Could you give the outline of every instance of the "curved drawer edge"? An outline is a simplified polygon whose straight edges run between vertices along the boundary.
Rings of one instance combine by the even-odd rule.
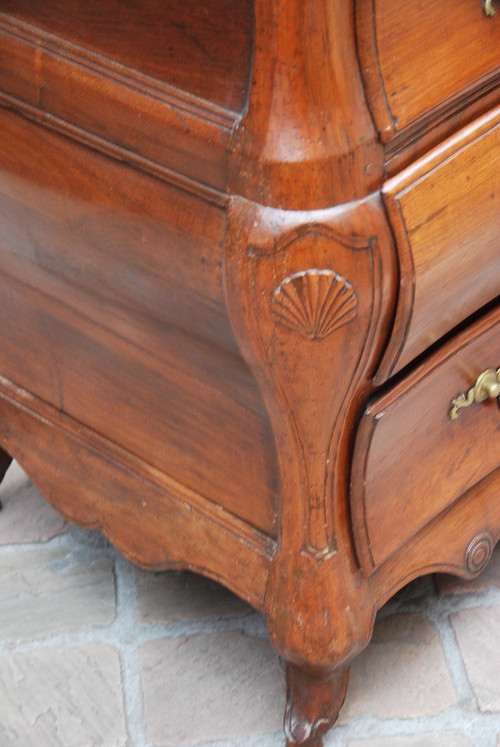
[[[451,401],[461,392],[467,392],[482,371],[491,367],[500,368],[500,308],[496,308],[467,330],[462,336],[449,342],[395,386],[373,400],[363,413],[355,444],[351,482],[351,508],[358,559],[365,574],[369,575],[409,542],[422,529],[457,502],[469,489],[500,467],[500,411],[495,400],[461,410],[456,420],[450,420]]]
[[[499,106],[420,159],[384,185],[382,193],[396,242],[400,267],[400,290],[392,336],[376,376],[376,384],[382,383],[403,368],[437,341],[500,294],[500,239],[498,232],[500,209],[500,108]]]

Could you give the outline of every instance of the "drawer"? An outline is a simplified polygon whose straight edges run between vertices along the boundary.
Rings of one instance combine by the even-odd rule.
[[[381,564],[425,526],[454,503],[472,487],[500,466],[500,410],[496,398],[458,410],[457,419],[451,420],[452,399],[469,390],[483,370],[500,368],[500,308],[496,308],[457,339],[451,341],[391,390],[375,399],[367,408],[361,420],[355,446],[351,489],[352,511],[358,554],[366,573]]]
[[[401,133],[406,135],[433,127],[438,120],[443,121],[455,112],[473,103],[477,98],[498,90],[500,74],[500,13],[486,18],[481,0],[423,0],[403,3],[398,0],[358,0],[357,16],[360,53],[362,57],[362,68],[368,97],[376,123],[384,141],[389,142]]]
[[[396,239],[401,274],[400,291],[393,333],[378,375],[379,382],[401,369],[430,346],[500,294],[500,106],[466,128],[385,184],[383,195]]]

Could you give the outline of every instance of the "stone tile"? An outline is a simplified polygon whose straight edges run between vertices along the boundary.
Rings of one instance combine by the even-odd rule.
[[[465,735],[458,732],[446,731],[433,733],[410,735],[403,735],[357,740],[349,742],[346,747],[471,747],[472,743]]]
[[[454,576],[441,574],[436,574],[436,580],[439,592],[443,596],[454,594],[461,594],[482,592],[490,588],[495,588],[500,589],[500,544],[496,546],[489,564],[485,570],[475,579],[471,581],[467,581]]]
[[[482,712],[500,712],[500,606],[490,607],[479,607],[460,611],[451,615],[451,619],[468,676],[478,702],[479,707]]]
[[[91,553],[72,553],[65,549],[40,546],[36,549],[12,551],[0,554],[0,641],[12,643],[21,640],[31,639],[40,635],[58,634],[71,630],[82,630],[93,626],[110,624],[115,618],[115,592],[113,562],[110,558],[94,560]]]
[[[347,723],[355,716],[374,716],[382,719],[397,718],[411,718],[435,715],[456,702],[456,696],[437,633],[422,614],[407,615],[393,615],[380,621],[376,625],[372,641],[368,648],[353,662],[349,689],[344,707],[341,711],[339,723]]]
[[[0,489],[0,502],[2,507],[0,511],[0,545],[43,542],[61,533],[66,529],[67,523],[41,496],[17,463],[13,463],[7,473]]]
[[[101,645],[90,644],[85,646],[56,649],[42,649],[35,652],[0,656],[0,744],[11,747],[105,747],[123,747],[127,744],[119,656],[113,648]]]
[[[144,699],[148,738],[154,747],[179,747],[217,739],[231,739],[281,731],[284,705],[284,677],[277,656],[266,639],[252,638],[236,632],[226,632],[185,638],[164,639],[147,642],[142,648],[141,655]]]
[[[189,621],[213,618],[227,618],[252,612],[251,607],[219,584],[196,574],[176,571],[157,573],[135,570],[137,602],[137,620],[140,625],[178,621]]]

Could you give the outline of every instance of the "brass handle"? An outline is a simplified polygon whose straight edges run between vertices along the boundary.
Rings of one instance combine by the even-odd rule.
[[[496,370],[494,368],[490,368],[481,373],[474,384],[466,394],[462,393],[452,400],[451,404],[452,406],[448,417],[453,420],[457,419],[460,408],[468,407],[474,403],[482,403],[489,399],[500,398],[500,369]]]
[[[494,16],[496,12],[493,6],[493,0],[482,0],[484,12],[486,16],[490,17]]]

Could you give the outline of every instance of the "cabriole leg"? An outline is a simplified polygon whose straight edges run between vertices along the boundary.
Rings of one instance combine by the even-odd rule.
[[[263,608],[272,644],[287,663],[288,701],[285,726],[289,745],[321,745],[323,735],[335,721],[345,694],[347,666],[370,640],[375,612],[370,580],[361,573],[352,542],[349,499],[350,448],[360,405],[371,389],[371,374],[389,318],[391,293],[383,294],[383,277],[392,275],[392,251],[381,203],[376,196],[360,205],[302,214],[267,208],[234,197],[230,205],[225,264],[225,287],[230,318],[242,352],[261,389],[275,439],[280,476],[278,515],[279,541],[270,568]]]

